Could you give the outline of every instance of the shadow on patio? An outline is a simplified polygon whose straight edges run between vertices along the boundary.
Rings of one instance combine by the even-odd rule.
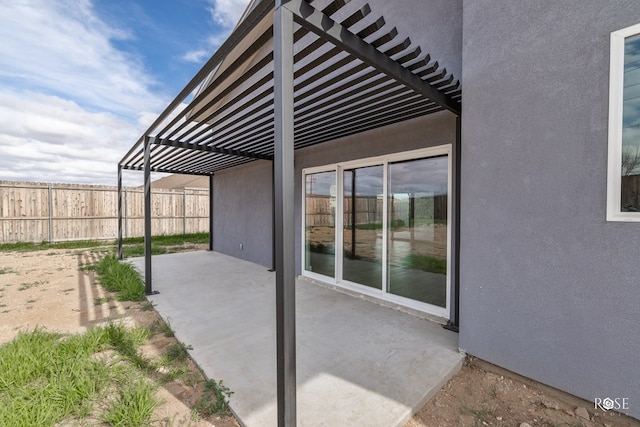
[[[457,351],[459,337],[436,323],[299,279],[296,284],[297,360],[297,402],[298,426],[400,426],[461,367],[464,356]],[[234,393],[231,398],[231,408],[244,426],[276,426],[276,374],[275,275],[262,266],[214,252],[203,252],[153,256],[153,288],[161,293],[149,297],[160,314],[170,322],[179,340],[193,347],[191,355],[208,377],[223,381]],[[144,271],[144,258],[130,260],[139,270]]]

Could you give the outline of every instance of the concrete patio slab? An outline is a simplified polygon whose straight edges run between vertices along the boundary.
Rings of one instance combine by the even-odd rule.
[[[299,279],[296,283],[297,361],[297,410],[299,426],[402,426],[462,365],[464,355],[458,352],[458,335],[430,321]],[[209,378],[220,380],[234,392],[230,400],[232,409],[243,425],[260,427],[277,425],[276,382],[275,275],[262,266],[214,252],[202,252],[153,256],[153,288],[161,293],[150,297],[160,314],[170,322],[179,340],[193,347],[190,353]],[[144,271],[144,259],[130,260],[139,270]]]

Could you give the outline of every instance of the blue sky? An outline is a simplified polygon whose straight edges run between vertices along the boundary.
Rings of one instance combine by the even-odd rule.
[[[186,84],[228,35],[246,7],[247,0],[0,0],[0,180],[77,183],[115,185],[117,162],[153,120]],[[125,185],[140,185],[141,174],[129,171],[125,176]]]

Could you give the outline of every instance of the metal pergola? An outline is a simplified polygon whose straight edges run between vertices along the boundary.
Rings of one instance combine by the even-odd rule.
[[[459,124],[461,91],[459,82],[407,38],[398,41],[398,31],[372,12],[368,5],[356,0],[262,0],[253,2],[232,34],[122,159],[118,165],[118,189],[122,189],[122,169],[144,171],[145,204],[145,283],[147,295],[152,293],[150,176],[152,171],[210,176],[211,219],[213,215],[213,181],[215,172],[257,160],[271,161],[273,165],[274,195],[274,265],[276,276],[277,332],[278,426],[295,426],[296,416],[295,296],[294,150],[448,109],[457,116],[457,143],[454,152],[454,193],[459,196]],[[459,204],[456,200],[454,207],[453,241],[456,249],[459,236]],[[122,197],[119,193],[119,256],[122,257]],[[454,308],[451,325],[455,330],[458,314],[456,285]],[[211,222],[210,246],[213,250],[213,226]],[[457,284],[457,272],[454,267],[454,280]],[[454,251],[455,266],[458,258]]]

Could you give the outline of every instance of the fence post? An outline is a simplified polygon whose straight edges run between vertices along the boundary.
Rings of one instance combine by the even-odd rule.
[[[124,237],[127,238],[128,236],[129,223],[128,212],[128,206],[129,202],[128,197],[128,190],[125,186],[124,210],[124,223],[125,221],[124,230]]]
[[[186,189],[187,188],[183,189],[183,234],[187,234],[187,210],[186,212],[187,206],[187,200],[186,202],[187,193]]]
[[[52,198],[52,187],[51,182],[47,183],[48,195],[48,231],[49,243],[53,242],[53,216],[52,205],[53,207]]]

